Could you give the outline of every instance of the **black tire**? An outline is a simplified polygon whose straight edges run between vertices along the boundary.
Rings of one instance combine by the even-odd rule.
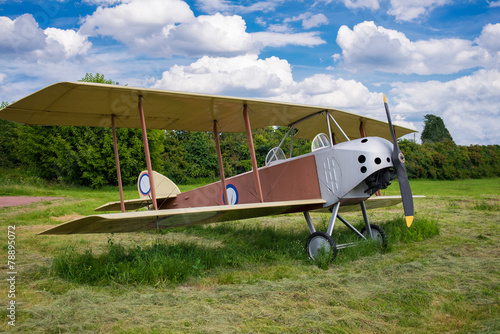
[[[324,232],[320,231],[316,231],[309,236],[306,243],[306,249],[307,253],[312,260],[315,261],[315,257],[321,248],[321,247],[325,247],[328,252],[332,251],[332,261],[334,260],[337,254],[337,248],[335,243],[331,236]]]
[[[372,230],[373,239],[379,241],[382,249],[383,249],[387,248],[388,242],[387,236],[384,230],[379,226],[374,224],[370,224],[371,232]],[[368,234],[368,230],[367,232],[366,227],[363,227],[360,232],[362,234],[368,239],[370,237]]]

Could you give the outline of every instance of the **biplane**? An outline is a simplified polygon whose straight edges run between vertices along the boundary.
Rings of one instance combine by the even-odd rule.
[[[331,108],[259,100],[80,82],[61,82],[46,87],[0,110],[0,119],[35,125],[112,127],[120,200],[100,206],[97,211],[119,211],[88,216],[63,223],[40,233],[46,235],[135,232],[245,219],[263,216],[302,212],[310,232],[305,247],[313,261],[322,247],[336,256],[337,250],[357,243],[337,245],[331,237],[337,218],[358,236],[361,241],[371,238],[386,246],[386,236],[381,227],[369,223],[367,209],[394,205],[402,202],[407,225],[411,225],[413,218],[413,197],[406,172],[404,156],[398,146],[397,137],[416,131],[392,124],[387,102],[384,95],[384,103],[388,123],[378,120]],[[183,193],[170,179],[152,170],[146,128],[153,129],[213,132],[217,151],[220,181]],[[141,129],[147,169],[138,176],[139,199],[124,200],[116,132],[118,127]],[[220,132],[245,132],[251,157],[252,171],[225,178],[219,138]],[[279,145],[268,152],[264,166],[258,167],[253,142],[252,129],[279,125],[289,128]],[[317,231],[309,213],[313,211],[323,211],[331,214],[327,231]],[[359,231],[339,213],[360,208],[365,226]],[[311,152],[300,156],[292,156],[293,138],[311,139]],[[386,188],[397,175],[402,196],[373,196],[378,190]],[[286,138],[290,147],[283,146]]]

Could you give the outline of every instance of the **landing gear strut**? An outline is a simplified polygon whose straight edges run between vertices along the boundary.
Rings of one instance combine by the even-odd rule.
[[[387,248],[387,236],[384,230],[379,225],[370,224],[367,213],[366,207],[364,202],[361,202],[360,205],[364,220],[365,226],[359,231],[339,214],[338,214],[340,202],[333,206],[329,225],[326,232],[316,231],[311,219],[309,212],[304,212],[304,216],[311,234],[308,238],[306,244],[306,249],[307,253],[314,262],[322,249],[332,254],[332,261],[336,257],[338,250],[356,245],[360,242],[354,242],[337,245],[332,237],[335,222],[337,218],[358,236],[363,241],[370,239],[378,241],[381,248]]]

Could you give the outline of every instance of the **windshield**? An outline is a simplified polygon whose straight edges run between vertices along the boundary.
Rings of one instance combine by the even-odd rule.
[[[311,151],[314,151],[325,147],[329,147],[330,145],[330,141],[327,135],[323,133],[321,133],[317,135],[316,136],[313,140],[311,146]]]

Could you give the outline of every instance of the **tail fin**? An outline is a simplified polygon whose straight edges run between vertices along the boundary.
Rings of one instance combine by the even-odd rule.
[[[180,193],[179,189],[170,179],[163,175],[154,171],[153,172],[153,179],[157,198],[164,197],[174,197]],[[147,171],[142,171],[138,178],[138,190],[140,198],[149,198],[151,189],[149,180],[149,176]]]

